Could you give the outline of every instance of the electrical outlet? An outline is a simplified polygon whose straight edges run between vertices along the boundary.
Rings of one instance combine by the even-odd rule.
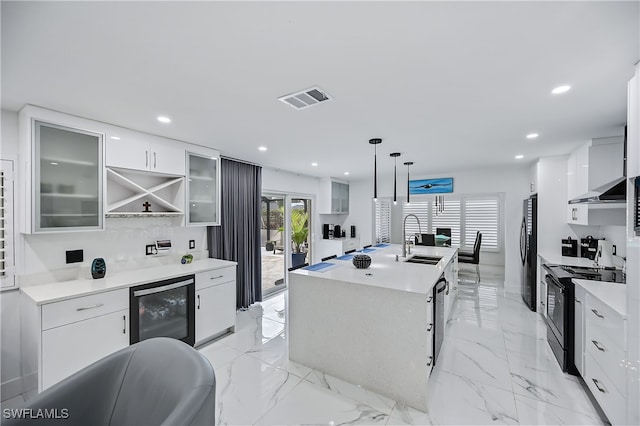
[[[152,255],[157,254],[157,248],[155,244],[150,244],[152,245],[146,245],[145,247],[146,251],[146,255]]]
[[[189,240],[189,249],[195,249],[195,240]]]
[[[66,251],[66,262],[67,264],[74,263],[79,263],[83,262],[83,250],[81,249],[79,250],[70,250]]]

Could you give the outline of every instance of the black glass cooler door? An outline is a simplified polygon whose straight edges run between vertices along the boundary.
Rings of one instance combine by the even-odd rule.
[[[189,276],[138,286],[131,289],[130,297],[131,311],[131,344],[155,337],[169,337],[181,340],[191,345],[195,344],[195,281],[193,276]]]

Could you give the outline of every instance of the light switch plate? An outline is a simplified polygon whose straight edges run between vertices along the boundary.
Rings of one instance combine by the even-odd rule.
[[[189,240],[189,249],[195,249],[195,240]]]

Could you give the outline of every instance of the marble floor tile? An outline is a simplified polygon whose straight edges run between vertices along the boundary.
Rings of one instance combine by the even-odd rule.
[[[376,424],[385,425],[389,419],[389,415],[378,411],[364,404],[349,399],[325,388],[303,381],[290,392],[274,407],[256,422],[260,425],[279,425],[320,424],[339,425],[362,424],[371,425]]]
[[[242,354],[242,352],[229,346],[223,344],[219,341],[217,341],[201,347],[198,349],[210,362],[216,371],[229,363]]]
[[[462,377],[442,371],[436,371],[431,376],[428,387],[428,409],[431,420],[436,424],[475,425],[504,424],[518,424],[517,410],[512,392],[477,382],[466,377]]]
[[[283,369],[299,377],[303,378],[307,376],[312,370],[308,367],[303,366],[289,359],[288,343],[285,332],[262,344],[246,351],[247,355],[254,357],[273,366]]]
[[[276,336],[282,333],[285,329],[285,324],[261,317],[253,322],[248,322],[241,330],[237,331],[231,335],[221,339],[222,343],[243,352],[254,349],[261,346]]]
[[[412,408],[397,402],[387,422],[387,425],[436,425],[429,413],[426,413]]]
[[[288,303],[288,297],[285,297],[286,293],[281,293],[265,300],[261,303],[263,310],[263,318],[267,318],[273,321],[284,323],[286,322],[286,303]]]
[[[396,402],[388,398],[363,388],[314,370],[313,370],[305,377],[305,381],[324,388],[351,399],[371,407],[376,410],[386,414],[391,414]]]
[[[596,415],[592,415],[576,412],[563,407],[553,405],[534,399],[518,395],[515,398],[520,424],[527,425],[601,425],[606,424]]]
[[[216,371],[216,423],[223,425],[227,424],[234,425],[253,424],[266,412],[273,407],[294,388],[302,379],[284,370],[273,367],[247,355],[241,355]]]
[[[453,337],[447,337],[441,349],[436,365],[437,369],[481,383],[493,386],[512,392],[511,378],[504,343],[492,344],[485,342],[470,341]]]

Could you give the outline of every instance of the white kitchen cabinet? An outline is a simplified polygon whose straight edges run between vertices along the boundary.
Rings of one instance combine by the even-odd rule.
[[[567,193],[568,201],[587,192],[588,190],[589,162],[589,146],[584,145],[570,155],[567,165]],[[573,224],[588,225],[588,206],[585,204],[567,204],[567,222]]]
[[[592,144],[589,148],[589,157],[590,165],[588,169],[588,182],[589,190],[593,190],[623,176],[623,168],[624,150],[623,137],[612,137],[606,138],[593,139]]]
[[[20,172],[21,192],[25,195],[21,198],[21,232],[26,234],[74,231],[102,230],[104,223],[103,194],[104,170],[103,162],[104,144],[104,134],[89,121],[71,117],[32,106],[27,106],[21,110],[19,118],[20,124]]]
[[[426,303],[427,306],[426,313],[427,324],[426,329],[426,353],[427,361],[426,366],[427,370],[426,375],[427,379],[429,377],[434,366],[434,347],[435,325],[434,309],[435,299],[432,294],[427,296]]]
[[[220,176],[219,153],[212,150],[207,154],[198,154],[190,152],[186,154],[187,163],[186,167],[187,173],[187,198],[186,203],[187,221],[187,225],[211,226],[220,224]]]
[[[129,345],[129,309],[115,312],[44,331],[42,333],[42,390],[46,389],[103,357]]]
[[[585,333],[585,313],[586,291],[579,285],[575,285],[574,314],[574,363],[581,376],[585,377],[585,342],[586,338]]]
[[[353,238],[322,239],[318,241],[316,246],[317,254],[317,259],[319,260],[326,257],[334,255],[341,256],[347,251],[352,250],[356,250],[360,248],[360,241],[358,236]]]
[[[626,176],[631,177],[640,176],[640,63],[635,67],[635,74],[628,84],[627,131],[627,172]]]
[[[196,327],[195,334],[196,346],[235,329],[236,309],[236,291],[235,266],[196,274]]]
[[[591,294],[587,294],[585,305],[585,373],[583,377],[590,390],[609,419],[614,424],[626,424],[627,367],[626,361],[626,320],[602,301]]]
[[[319,208],[320,214],[349,214],[349,183],[331,178],[326,179],[322,179],[320,185],[320,189]]]
[[[453,311],[453,308],[458,291],[457,268],[457,253],[452,259],[445,269],[445,277],[448,283],[448,286],[445,297],[445,322],[450,318]],[[446,331],[446,325],[445,328]]]
[[[37,388],[39,392],[45,390],[63,379],[105,356],[129,345],[130,340],[129,319],[129,289],[119,289],[101,293],[38,305],[26,297],[22,297],[21,316],[22,337],[23,375],[27,378],[37,374]],[[28,383],[24,391],[31,390]]]
[[[106,148],[106,166],[112,167],[182,176],[185,176],[185,162],[180,160],[184,158],[187,144],[177,141],[120,128],[114,128],[108,130]]]

